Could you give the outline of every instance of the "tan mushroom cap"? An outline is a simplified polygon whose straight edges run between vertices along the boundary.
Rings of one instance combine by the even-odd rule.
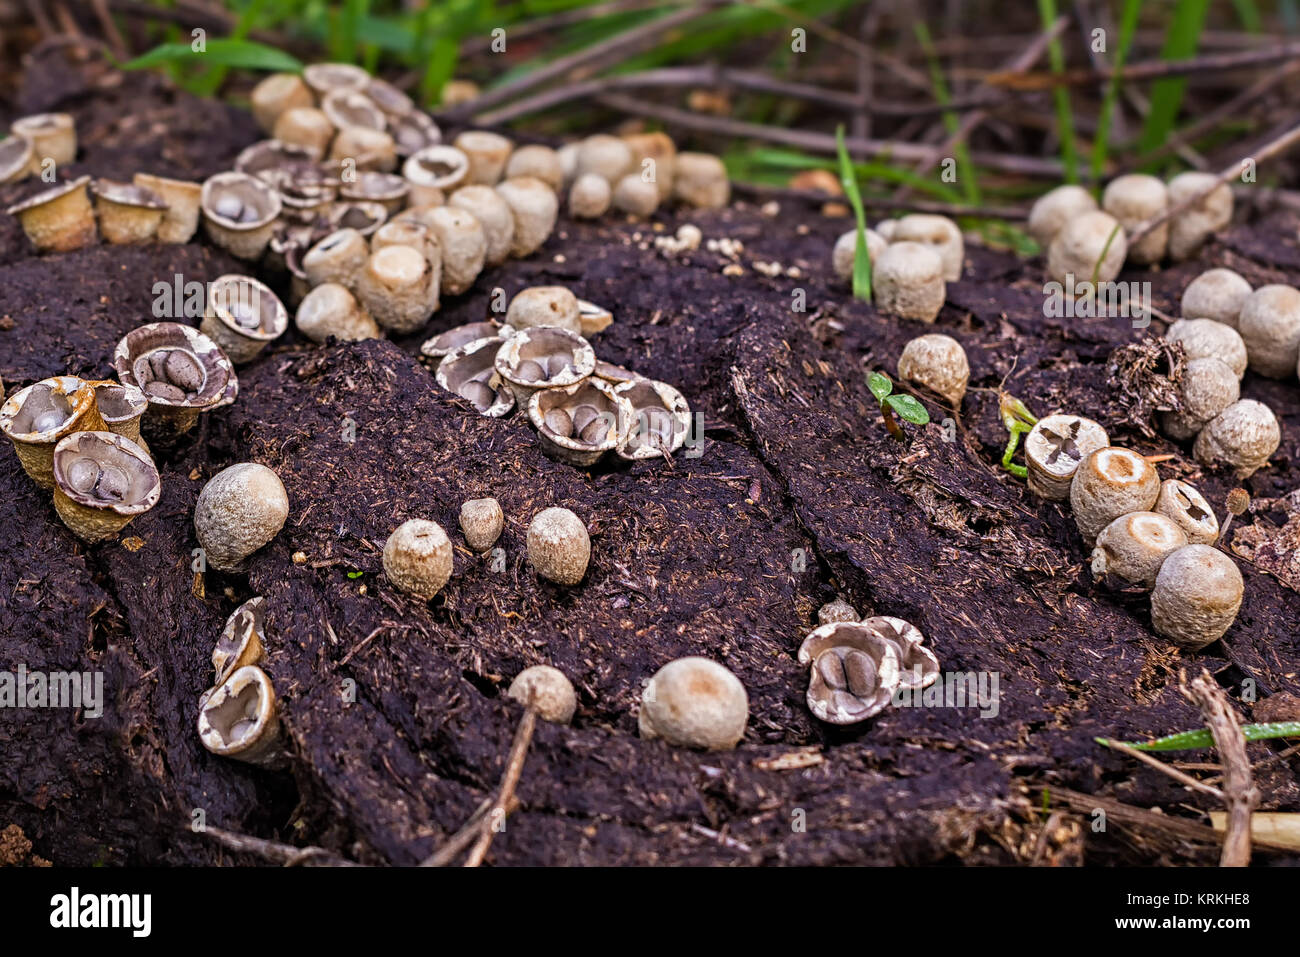
[[[1173,641],[1185,650],[1196,651],[1222,637],[1231,626],[1240,608],[1244,590],[1243,578],[1235,562],[1220,550],[1204,544],[1191,544],[1175,551],[1165,560],[1156,579],[1151,601],[1152,624],[1157,633]]]
[[[303,69],[302,77],[305,82],[318,96],[322,97],[336,90],[364,90],[371,81],[369,73],[358,65],[336,62],[323,62],[309,65]]]
[[[1300,291],[1290,286],[1275,284],[1260,287],[1248,296],[1242,306],[1239,316],[1238,330],[1248,354],[1250,368],[1263,375],[1273,378],[1289,378],[1295,375],[1300,352]]]
[[[538,513],[529,525],[526,538],[528,561],[538,575],[560,585],[573,586],[581,582],[586,573],[590,558],[590,539],[585,525],[577,515],[568,509],[559,507],[550,507]]]
[[[875,263],[873,271],[873,284],[877,307],[883,313],[930,323],[934,322],[945,301],[946,291],[941,258],[931,247],[910,241],[891,242]]]
[[[562,672],[552,666],[536,665],[524,670],[513,680],[507,692],[508,696],[529,707],[534,708],[542,719],[552,723],[567,724],[571,722],[577,707],[576,693],[571,682]]]
[[[544,181],[532,176],[521,176],[505,180],[496,186],[498,192],[510,207],[515,220],[515,231],[510,254],[518,258],[530,255],[544,244],[553,230],[558,212],[558,199]]]
[[[967,356],[961,344],[950,336],[939,334],[927,334],[909,340],[899,357],[897,370],[900,378],[920,384],[943,397],[955,408],[960,408],[965,395],[970,374]]]
[[[488,248],[487,234],[482,224],[472,212],[461,207],[441,206],[428,210],[427,221],[437,239],[442,258],[441,291],[449,295],[460,295],[471,288],[486,264]]]
[[[511,154],[505,166],[504,177],[509,178],[524,176],[536,177],[546,183],[556,193],[563,187],[564,174],[559,157],[554,149],[541,145],[531,144],[518,147]]]
[[[513,142],[505,136],[486,130],[469,130],[457,135],[453,145],[469,158],[469,169],[465,182],[470,185],[474,184],[492,186],[500,181],[508,158],[513,148]]]
[[[323,97],[320,108],[330,120],[333,125],[340,130],[351,127],[360,127],[378,131],[386,130],[387,120],[382,110],[362,90],[341,88],[332,90]]]
[[[1188,543],[1187,536],[1176,522],[1164,515],[1148,511],[1137,511],[1121,516],[1110,523],[1098,534],[1091,558],[1091,566],[1094,576],[1100,579],[1111,577],[1148,589],[1153,587],[1157,573],[1167,556]]]
[[[448,200],[448,205],[469,212],[481,224],[486,242],[485,265],[499,265],[508,259],[512,248],[515,229],[514,215],[510,207],[496,190],[486,185],[475,184],[460,187]]]
[[[1156,468],[1138,453],[1121,447],[1109,446],[1090,453],[1079,466],[1071,482],[1070,501],[1076,524],[1085,542],[1091,546],[1100,532],[1115,519],[1130,512],[1151,510],[1159,494],[1160,481]]]
[[[356,296],[366,310],[381,327],[397,333],[407,333],[416,330],[430,318],[437,300],[437,292],[432,265],[419,250],[409,246],[394,245],[383,247],[371,254],[356,283]]]
[[[334,283],[351,288],[355,285],[370,254],[369,244],[358,229],[344,228],[334,231],[320,240],[303,255],[301,261],[302,270],[311,284]]]
[[[250,106],[255,119],[261,129],[268,134],[272,131],[279,116],[287,110],[293,108],[315,106],[315,97],[300,75],[289,73],[277,73],[266,77],[255,86],[250,95]]]
[[[303,299],[296,312],[295,323],[300,332],[313,341],[323,343],[331,336],[341,341],[351,341],[378,338],[381,334],[378,326],[347,288],[337,283],[323,283],[310,291]]]
[[[819,626],[840,622],[849,622],[860,621],[861,617],[854,607],[842,599],[838,598],[824,604],[819,608],[817,616]]]
[[[213,687],[219,687],[238,668],[260,664],[264,658],[265,598],[257,596],[243,603],[229,616],[211,656],[215,676]]]
[[[453,572],[453,550],[449,539],[439,523],[423,519],[410,519],[398,527],[388,538],[383,549],[383,567],[386,576],[397,588],[426,602],[439,593],[448,582]]]
[[[1122,269],[1127,253],[1127,241],[1124,230],[1113,216],[1100,210],[1081,214],[1065,223],[1049,245],[1047,263],[1049,277],[1067,287],[1072,283],[1077,288],[1085,283],[1091,283],[1095,274],[1098,282],[1114,281]]]
[[[896,221],[891,242],[917,242],[930,247],[938,254],[943,264],[943,274],[945,281],[957,281],[961,279],[964,255],[964,243],[962,234],[956,223],[942,215],[914,213],[906,215]]]
[[[1210,188],[1210,193],[1190,209],[1174,217],[1169,224],[1169,257],[1176,261],[1184,260],[1195,254],[1213,233],[1226,227],[1232,219],[1233,199],[1230,187],[1225,182],[1215,185],[1217,178],[1214,174],[1192,171],[1176,175],[1168,184],[1170,206],[1176,206]]]
[[[1167,435],[1177,440],[1192,438],[1211,420],[1239,399],[1240,382],[1236,374],[1228,365],[1216,358],[1197,358],[1187,362],[1179,389],[1179,394],[1182,407],[1181,411],[1165,413],[1162,417],[1162,423]]]
[[[199,737],[205,748],[213,754],[263,766],[272,766],[281,762],[279,713],[274,688],[268,676],[257,666],[250,665],[236,669],[225,682],[201,697],[197,726]]]
[[[1181,315],[1188,318],[1203,318],[1216,321],[1235,329],[1238,327],[1241,308],[1252,292],[1252,288],[1247,280],[1234,271],[1226,268],[1214,268],[1200,274],[1185,288],[1181,302]]]
[[[633,159],[630,147],[618,137],[606,134],[596,134],[586,138],[578,143],[575,156],[575,176],[579,177],[588,173],[598,175],[612,186],[616,182],[632,168]]]
[[[502,533],[504,522],[504,514],[498,501],[491,497],[467,500],[463,503],[460,510],[459,523],[466,542],[472,550],[480,553],[489,550],[496,542]]]
[[[1105,212],[1116,218],[1127,231],[1132,231],[1141,224],[1163,212],[1168,205],[1168,189],[1162,180],[1147,174],[1133,173],[1117,177],[1108,184],[1103,194],[1102,206]],[[1132,262],[1143,264],[1156,263],[1164,258],[1168,243],[1168,224],[1164,223],[1149,233],[1127,251]]]
[[[610,183],[598,174],[589,172],[578,176],[570,189],[568,202],[570,214],[576,218],[595,219],[605,214],[611,206],[613,193]]]
[[[507,310],[506,323],[515,330],[543,327],[558,327],[580,335],[582,331],[579,301],[572,291],[562,286],[534,286],[522,290],[513,297]]]
[[[274,471],[258,463],[245,462],[233,465],[217,473],[202,489],[195,506],[194,526],[209,565],[219,571],[237,571],[243,561],[277,536],[288,517],[289,503],[284,484]]]
[[[1168,341],[1181,343],[1188,359],[1209,358],[1218,358],[1229,366],[1240,379],[1246,371],[1248,358],[1247,348],[1240,333],[1232,327],[1208,318],[1182,318],[1173,323],[1167,331],[1165,337]]]
[[[1025,440],[1025,455],[1027,466],[1027,484],[1031,492],[1045,499],[1059,501],[1069,498],[1071,482],[1080,463],[1093,452],[1110,444],[1108,435],[1100,424],[1086,417],[1057,413],[1039,419]]]
[[[682,152],[677,154],[673,182],[673,195],[678,199],[696,208],[720,208],[726,206],[730,198],[730,183],[725,166],[719,157],[710,154],[694,152]]]
[[[1193,451],[1197,461],[1210,466],[1227,466],[1239,479],[1248,477],[1264,465],[1280,445],[1281,435],[1276,416],[1266,405],[1255,400],[1243,399],[1234,403],[1205,425],[1198,436]]]
[[[851,280],[856,259],[857,241],[857,229],[852,229],[842,234],[837,240],[832,251],[832,268],[838,278],[845,281]],[[868,256],[874,265],[890,243],[876,231],[868,229],[865,234]]]
[[[729,669],[714,661],[701,657],[685,657],[665,664],[648,682],[643,693],[638,719],[640,736],[647,739],[662,738],[670,745],[705,750],[731,750],[743,737],[748,718],[748,698],[743,685]]]
[[[1161,483],[1161,490],[1154,510],[1174,521],[1182,530],[1191,544],[1213,544],[1218,540],[1219,522],[1212,507],[1200,492],[1189,483],[1176,479],[1167,479]]]
[[[1081,186],[1073,185],[1063,185],[1049,191],[1035,201],[1030,210],[1027,227],[1030,234],[1045,251],[1064,225],[1085,213],[1097,211],[1098,205],[1092,194]]]

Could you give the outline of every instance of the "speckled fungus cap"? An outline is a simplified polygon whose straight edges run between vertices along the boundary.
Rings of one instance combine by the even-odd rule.
[[[530,523],[527,534],[527,555],[529,563],[540,576],[558,584],[570,586],[580,583],[586,573],[590,557],[590,542],[586,526],[576,514],[566,508],[552,507],[539,512]]]
[[[1110,444],[1106,430],[1091,418],[1058,413],[1040,418],[1025,440],[1025,454],[1028,474],[1027,483],[1031,492],[1048,500],[1064,500],[1069,498],[1071,482],[1080,463],[1093,452]]]
[[[20,463],[29,477],[45,490],[54,489],[53,456],[56,445],[62,438],[79,431],[104,429],[104,423],[98,411],[93,385],[75,376],[59,376],[39,381],[16,392],[0,405],[0,429],[13,444]]]
[[[510,301],[505,322],[515,330],[543,327],[558,327],[578,335],[582,333],[579,301],[572,291],[562,286],[534,286],[522,290]]]
[[[938,254],[943,265],[944,280],[949,282],[961,280],[964,255],[964,243],[960,228],[950,219],[940,215],[918,213],[906,215],[897,220],[891,243],[909,241],[928,246]]]
[[[931,247],[910,241],[892,242],[874,263],[873,281],[877,307],[884,313],[928,323],[934,322],[945,301],[946,293],[942,259]]]
[[[1151,510],[1159,494],[1160,481],[1156,468],[1139,454],[1124,448],[1110,446],[1091,452],[1079,466],[1071,482],[1070,501],[1076,524],[1085,542],[1091,546],[1095,541],[1097,534],[1115,519],[1130,512]]]
[[[266,345],[283,334],[288,328],[288,311],[269,287],[252,277],[228,273],[210,283],[208,303],[200,327],[201,331],[218,344],[234,363],[248,362],[259,354]]]
[[[274,688],[268,676],[257,666],[250,665],[236,669],[223,684],[207,693],[200,701],[197,730],[204,747],[213,754],[261,766],[275,766],[282,762],[279,713]]]
[[[1199,491],[1188,483],[1177,479],[1167,479],[1161,483],[1161,490],[1154,510],[1174,521],[1183,531],[1191,544],[1214,544],[1217,540],[1220,526],[1213,509]]]
[[[1185,650],[1196,651],[1222,637],[1235,620],[1243,598],[1244,582],[1235,562],[1220,550],[1204,544],[1191,544],[1174,551],[1164,562],[1157,576],[1151,602],[1152,625],[1157,633],[1173,641]]]
[[[534,708],[542,719],[553,723],[570,724],[577,707],[576,694],[572,684],[566,676],[556,668],[545,665],[536,665],[523,670],[510,685],[507,694],[525,706]]]
[[[449,580],[453,570],[452,546],[444,530],[438,523],[423,519],[410,519],[397,528],[388,538],[383,549],[383,564],[385,575],[399,589],[421,600],[427,601],[439,593]]]
[[[1205,425],[1197,437],[1193,452],[1197,461],[1209,466],[1226,466],[1239,478],[1247,478],[1264,465],[1280,445],[1281,436],[1279,424],[1272,410],[1262,403],[1252,399],[1243,399],[1234,403]]]
[[[1104,191],[1102,204],[1105,212],[1116,218],[1126,230],[1135,230],[1139,225],[1163,212],[1168,204],[1168,189],[1161,180],[1148,174],[1134,173],[1120,176],[1111,181]],[[1133,262],[1141,264],[1157,263],[1165,257],[1169,227],[1165,222],[1150,232],[1128,250],[1128,256]]]
[[[200,413],[214,410],[233,403],[238,393],[238,381],[232,364],[225,354],[212,340],[195,328],[179,323],[149,323],[130,331],[118,344],[112,360],[120,382],[139,388],[149,398],[149,408],[145,418],[146,432],[161,435],[180,435],[194,426]]]
[[[684,657],[666,664],[650,680],[643,691],[638,720],[640,736],[647,739],[662,738],[670,745],[705,750],[729,750],[735,748],[743,736],[748,718],[748,699],[744,686],[734,674],[721,664],[703,657]]]
[[[939,334],[926,334],[910,340],[904,348],[897,363],[900,378],[920,384],[943,397],[954,407],[959,409],[966,392],[970,371],[967,356],[961,344],[950,336]]]
[[[514,217],[515,229],[511,250],[512,256],[521,257],[529,255],[543,245],[553,230],[558,212],[558,200],[554,192],[541,180],[531,176],[522,176],[506,180],[496,186],[497,191],[510,207]]]
[[[459,521],[462,532],[470,548],[477,552],[485,552],[495,544],[503,530],[504,516],[501,506],[495,498],[487,497],[464,501],[461,507]]]
[[[245,462],[233,465],[217,473],[203,488],[195,505],[194,526],[208,564],[218,571],[234,571],[240,568],[245,559],[272,540],[280,531],[288,515],[289,503],[283,483],[275,472],[263,465]]]
[[[271,237],[275,221],[284,207],[279,194],[264,182],[250,175],[231,171],[214,175],[202,183],[201,204],[206,231],[215,243],[238,258],[255,259],[261,255]]]
[[[1135,511],[1115,519],[1100,532],[1091,555],[1091,566],[1094,576],[1100,579],[1120,580],[1124,583],[1146,589],[1153,588],[1157,573],[1167,556],[1188,543],[1185,533],[1172,519],[1152,511]]]
[[[478,221],[483,230],[486,242],[485,261],[487,265],[499,265],[509,258],[513,242],[515,228],[514,215],[510,207],[496,190],[487,185],[475,184],[460,187],[448,200],[448,206],[467,211]]]
[[[1031,208],[1027,225],[1028,232],[1045,251],[1064,225],[1085,213],[1096,211],[1098,207],[1096,200],[1088,190],[1076,185],[1064,185],[1051,190],[1036,200]]]
[[[1170,342],[1181,344],[1188,359],[1216,358],[1228,365],[1240,379],[1246,371],[1248,360],[1247,349],[1240,333],[1231,326],[1207,318],[1183,319],[1176,320],[1168,329],[1164,337]]]
[[[1127,241],[1124,231],[1117,220],[1106,212],[1094,211],[1079,215],[1065,223],[1048,248],[1047,269],[1049,277],[1067,287],[1071,285],[1076,289],[1094,280],[1108,282],[1116,280],[1127,256]]]
[[[91,189],[98,215],[100,232],[106,241],[115,244],[130,244],[147,242],[155,238],[167,208],[167,203],[161,196],[152,190],[140,185],[98,179],[93,181]]]
[[[1181,315],[1188,318],[1206,318],[1237,328],[1241,308],[1252,289],[1248,281],[1232,270],[1224,268],[1214,268],[1200,274],[1185,288],[1181,302]]]

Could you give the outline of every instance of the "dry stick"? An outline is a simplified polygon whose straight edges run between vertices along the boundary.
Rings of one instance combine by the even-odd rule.
[[[480,837],[484,817],[494,804],[490,796],[482,802],[464,825],[445,843],[421,863],[420,867],[442,867],[450,865],[456,857]],[[506,804],[506,814],[511,813],[520,805],[516,797]]]
[[[1161,761],[1144,752],[1134,748],[1122,742],[1112,740],[1107,743],[1113,749],[1119,751],[1147,764],[1164,774],[1195,790],[1199,791],[1220,800],[1225,800],[1225,794],[1218,789],[1208,785]]]
[[[827,155],[833,155],[838,151],[834,135],[810,131],[788,129],[738,121],[725,117],[703,116],[684,110],[656,105],[621,94],[605,94],[598,97],[601,103],[615,110],[656,118],[667,124],[733,137],[754,139],[784,144]],[[972,160],[987,168],[1040,178],[1059,179],[1062,173],[1059,161],[996,153],[971,153]],[[918,160],[930,153],[930,147],[915,143],[873,139],[846,138],[846,146],[850,153],[860,157],[886,156],[905,161]]]
[[[345,859],[324,848],[313,846],[303,848],[232,832],[208,825],[202,832],[227,848],[242,853],[249,853],[288,866],[317,863],[323,866],[354,867],[359,865]]]
[[[37,26],[43,37],[48,37],[58,32],[47,15],[40,0],[25,0],[25,5],[29,14]]]
[[[863,196],[864,208],[889,211],[906,209],[910,211],[943,214],[952,217],[967,217],[1022,221],[1027,220],[1029,209],[1020,207],[976,206],[927,200],[912,200],[902,201],[889,197]],[[735,181],[732,185],[733,192],[763,200],[769,199],[786,200],[820,206],[837,198],[819,190],[805,190]]]
[[[1189,59],[1170,61],[1150,61],[1126,65],[1118,74],[1124,82],[1225,71],[1272,64],[1300,57],[1300,42],[1293,41],[1263,49],[1236,53],[1208,55]],[[1062,85],[1090,85],[1102,80],[1108,80],[1117,74],[1113,68],[1066,71],[1062,74],[1048,73],[995,73],[984,76],[984,83],[998,87],[1025,91],[1050,89]]]
[[[113,19],[105,0],[89,0],[90,5],[104,32],[114,56],[121,61],[129,60],[129,51],[126,44]]]
[[[959,143],[966,142],[971,134],[988,119],[990,114],[988,108],[979,108],[965,114],[958,128],[944,141],[930,150],[928,154],[913,170],[913,176],[924,176],[945,156],[949,156]],[[1063,15],[1055,21],[1050,29],[1037,36],[1029,46],[1010,61],[1005,68],[1008,72],[1017,73],[1025,71],[1039,59],[1052,41],[1058,37],[1068,25],[1070,19]],[[911,193],[912,185],[904,183],[894,194],[896,199],[902,199]]]
[[[986,102],[986,97],[966,99],[959,104],[873,102],[854,93],[780,80],[760,72],[736,70],[713,66],[659,68],[621,75],[582,80],[554,87],[515,101],[499,109],[476,115],[475,120],[484,125],[499,125],[579,99],[586,99],[611,90],[709,86],[739,88],[812,102],[852,112],[863,110],[882,115],[911,116],[935,114],[956,107],[964,108]]]
[[[1162,212],[1140,224],[1128,238],[1128,245],[1132,247],[1148,234],[1166,222],[1194,207],[1220,186],[1239,175],[1251,161],[1258,165],[1282,153],[1300,141],[1300,124],[1267,143],[1252,156],[1243,158],[1217,175],[1211,185],[1180,203],[1166,207]]]
[[[1235,97],[1215,108],[1177,134],[1171,137],[1157,149],[1141,158],[1142,163],[1161,158],[1192,142],[1215,129],[1227,119],[1240,116],[1246,108],[1267,93],[1269,89],[1300,71],[1300,63],[1288,63],[1262,77]],[[1124,171],[1136,170],[1140,161],[1136,159],[1124,167]]]
[[[451,117],[467,117],[476,115],[507,101],[528,90],[537,88],[585,66],[591,66],[612,56],[626,56],[652,44],[659,35],[712,11],[717,5],[716,0],[703,0],[698,3],[630,29],[591,46],[586,47],[488,91],[448,112]]]
[[[669,0],[613,0],[613,2],[577,7],[546,16],[542,16],[523,22],[511,25],[508,30],[510,43],[516,43],[520,40],[535,34],[557,29],[618,13],[678,7],[683,3]],[[462,44],[460,54],[462,58],[489,51],[494,40],[489,33],[480,36],[466,39]]]
[[[1251,814],[1260,802],[1260,794],[1254,783],[1250,761],[1246,751],[1246,741],[1225,693],[1215,682],[1207,670],[1203,669],[1201,674],[1181,689],[1188,698],[1199,706],[1219,751],[1224,770],[1223,793],[1228,812],[1227,828],[1219,865],[1225,867],[1249,866],[1251,854]]]
[[[501,814],[502,818],[508,813],[507,808],[514,798],[514,793],[522,772],[537,721],[537,710],[529,705],[525,711],[516,732],[496,803],[493,812]],[[465,867],[477,867],[483,861],[495,834],[492,812],[484,817],[481,836],[466,860]]]

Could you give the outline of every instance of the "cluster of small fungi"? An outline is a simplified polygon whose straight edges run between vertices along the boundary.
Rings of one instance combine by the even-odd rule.
[[[911,213],[900,218],[884,220],[865,232],[867,252],[871,262],[872,291],[877,307],[884,313],[927,323],[935,321],[946,299],[946,283],[961,279],[964,257],[964,239],[956,223],[942,215]],[[857,230],[850,230],[839,237],[832,250],[832,267],[838,278],[851,279],[856,253]]]
[[[609,310],[578,298],[565,286],[526,287],[510,301],[504,325],[491,320],[454,327],[424,342],[421,352],[441,387],[465,399],[480,415],[503,417],[519,406],[537,431],[542,449],[551,458],[581,467],[591,466],[608,453],[629,460],[669,456],[684,444],[692,421],[689,405],[677,388],[598,359],[587,338],[607,328],[614,320]]]

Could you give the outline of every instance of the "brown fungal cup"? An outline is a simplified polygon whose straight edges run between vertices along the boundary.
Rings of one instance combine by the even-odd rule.
[[[363,202],[376,202],[384,206],[390,215],[400,211],[404,206],[411,187],[410,183],[403,177],[392,173],[386,173],[376,170],[361,170],[353,181],[343,183],[340,189],[340,195],[344,200]]]
[[[22,180],[31,172],[34,154],[31,142],[17,135],[14,135],[0,141],[0,185],[4,185]]]
[[[219,346],[234,364],[248,362],[259,354],[267,344],[284,333],[288,326],[288,312],[275,294],[262,282],[247,276],[228,274],[218,278],[209,285],[209,297],[200,330]]]
[[[810,667],[810,682],[806,697],[809,709],[818,720],[837,725],[854,724],[876,715],[890,704],[893,694],[899,688],[901,664],[898,645],[887,640],[877,631],[858,622],[834,622],[818,627],[806,637],[798,653],[799,664]]]
[[[421,355],[435,361],[426,364],[436,369],[445,357],[457,348],[482,339],[496,339],[499,345],[503,339],[502,332],[503,327],[495,321],[488,320],[480,322],[469,323],[454,327],[436,335],[424,342],[421,347]]]
[[[186,243],[191,239],[197,228],[200,215],[202,184],[194,182],[179,180],[143,173],[136,173],[132,180],[135,185],[151,190],[167,204],[157,228],[157,239],[164,243]]]
[[[213,687],[219,687],[239,668],[252,665],[260,665],[264,657],[264,616],[265,598],[258,596],[243,603],[229,617],[211,656],[215,676]]]
[[[82,176],[72,181],[54,186],[8,208],[8,214],[17,216],[28,238],[39,252],[63,252],[78,249],[96,242],[97,232],[94,211],[87,192],[90,176]]]
[[[273,233],[275,221],[284,207],[278,193],[261,180],[249,175],[232,171],[213,175],[202,184],[201,205],[206,231],[216,244],[238,258],[251,260],[259,257],[265,249]]]
[[[280,720],[274,688],[269,678],[259,667],[250,665],[236,669],[224,683],[201,697],[197,727],[200,739],[206,749],[214,754],[261,766],[275,766],[283,761],[280,742]]]
[[[148,397],[149,405],[144,421],[146,432],[164,439],[181,435],[193,427],[201,413],[231,404],[237,396],[238,381],[229,358],[211,339],[196,329],[179,323],[163,322],[147,324],[132,330],[119,342],[114,354],[114,365],[121,383],[139,388]]]
[[[148,407],[148,399],[140,389],[108,380],[93,383],[97,408],[106,429],[130,440],[148,451],[140,434],[141,421]]]
[[[410,156],[403,164],[402,175],[411,185],[410,206],[441,205],[447,195],[467,180],[470,167],[469,159],[459,148],[443,145],[434,145],[422,149]]]
[[[614,393],[628,402],[632,413],[632,419],[625,442],[618,447],[618,455],[624,459],[633,460],[671,455],[682,446],[690,429],[691,415],[688,403],[679,391],[666,383],[648,378],[638,377],[616,386]]]
[[[434,376],[440,387],[465,399],[482,415],[490,417],[503,417],[515,407],[515,396],[495,367],[494,362],[502,340],[492,336],[472,340],[455,347],[442,358]]]
[[[77,137],[74,119],[67,113],[44,113],[16,119],[11,126],[12,133],[31,142],[33,150],[33,172],[37,171],[46,159],[52,160],[57,167],[75,162],[77,147]]]
[[[151,458],[139,445],[116,433],[105,431],[84,431],[65,436],[56,446],[53,453],[54,505],[65,525],[84,541],[93,543],[112,537],[136,516],[149,510],[158,502],[161,490],[159,474]]]
[[[585,339],[571,332],[553,327],[540,327],[517,332],[505,341],[496,353],[494,366],[518,401],[523,404],[539,389],[572,386],[591,374],[595,365],[595,353]]]
[[[75,376],[58,376],[39,381],[13,394],[0,407],[0,429],[13,444],[20,463],[25,471],[38,485],[48,490],[54,488],[53,457],[56,444],[66,436],[82,430],[103,430],[104,424],[96,405],[94,385]]]
[[[627,440],[633,411],[629,402],[618,394],[615,386],[599,378],[589,376],[576,384],[564,387],[543,389],[533,393],[528,404],[528,418],[537,431],[543,452],[553,459],[581,467],[592,465],[606,453],[622,446]]]
[[[132,244],[148,242],[155,237],[167,209],[167,203],[161,196],[146,187],[100,179],[93,182],[91,188],[98,217],[100,234],[111,244]]]

